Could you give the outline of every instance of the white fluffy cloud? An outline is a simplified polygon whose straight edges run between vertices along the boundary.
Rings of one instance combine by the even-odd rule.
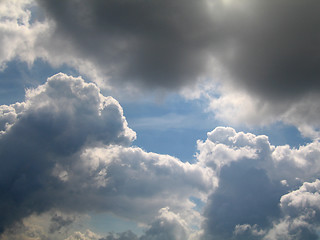
[[[278,221],[274,222],[274,224],[265,237],[264,240],[270,240],[282,238],[289,239],[319,239],[318,233],[320,222],[320,213],[319,209],[320,197],[320,180],[317,179],[313,182],[305,182],[300,188],[282,196],[280,202],[280,206],[282,211],[284,215],[283,218]]]
[[[40,59],[50,64],[54,67],[58,67],[66,64],[80,71],[83,75],[90,76],[94,80],[107,88],[109,86],[101,80],[108,78],[102,75],[101,70],[97,69],[90,60],[80,57],[73,45],[67,39],[58,36],[54,34],[55,24],[53,21],[47,19],[44,13],[39,7],[35,0],[14,0],[12,1],[0,1],[0,42],[2,47],[0,51],[0,69],[2,72],[10,61],[19,60],[27,63],[30,68],[36,59]]]
[[[128,240],[161,240],[165,239],[170,240],[184,240],[189,239],[190,234],[190,230],[188,225],[180,215],[173,212],[167,207],[166,207],[159,210],[159,214],[150,225],[146,232],[142,236],[138,236],[132,232],[128,231],[120,233],[110,233],[106,236],[102,238],[102,237],[87,230],[85,233],[77,232],[73,234],[65,240],[81,239],[86,240]]]
[[[1,231],[33,213],[38,214],[54,209],[64,212],[84,213],[91,212],[108,212],[146,224],[154,219],[160,209],[168,207],[178,214],[189,224],[193,224],[194,218],[200,224],[200,215],[192,208],[196,205],[188,198],[193,196],[204,200],[213,187],[210,169],[196,164],[184,163],[174,157],[152,153],[148,153],[137,147],[129,147],[136,136],[134,131],[129,128],[120,105],[114,98],[103,96],[96,85],[84,82],[82,78],[76,78],[60,73],[49,78],[45,84],[33,89],[27,90],[25,102],[2,107],[2,131],[0,137],[1,173],[0,190],[4,193],[0,198],[0,205],[2,216],[0,223]],[[162,210],[162,215],[168,216],[171,220],[172,214],[168,211]],[[67,223],[59,218],[57,222]]]
[[[286,229],[283,234],[289,237],[299,233],[298,239],[308,236],[316,236],[315,230],[318,226],[318,184],[320,144],[317,140],[298,148],[271,145],[267,136],[238,132],[229,127],[218,127],[209,133],[205,141],[198,141],[197,161],[193,164],[185,163],[174,157],[146,152],[140,148],[130,146],[136,136],[134,131],[129,128],[120,105],[115,99],[103,96],[96,85],[84,82],[80,77],[76,78],[61,73],[51,77],[44,85],[27,91],[25,102],[1,107],[1,123],[2,131],[0,136],[1,172],[0,188],[3,193],[0,198],[2,236],[7,237],[12,226],[35,214],[45,214],[51,211],[58,211],[62,213],[79,214],[99,212],[109,212],[149,226],[141,237],[131,232],[107,235],[105,239],[161,239],[166,238],[174,240],[181,239],[276,239],[281,229]],[[51,215],[46,230],[52,232],[70,226],[75,219],[67,215]],[[82,230],[69,235],[70,239],[87,239],[104,238],[91,232],[83,233]],[[205,204],[202,214],[196,210],[191,198],[196,198]],[[30,235],[34,229],[25,225],[16,233],[21,235],[24,230]]]
[[[267,136],[263,135],[256,136],[250,133],[236,132],[232,127],[218,127],[207,134],[208,138],[204,141],[198,141],[198,152],[197,157],[200,163],[211,167],[218,175],[222,168],[230,166],[233,162],[245,161],[250,162],[251,166],[266,170],[269,177],[278,181],[284,180],[293,187],[297,181],[301,183],[305,181],[314,181],[320,170],[319,167],[319,141],[317,140],[298,148],[292,148],[288,145],[278,146],[271,145]]]
[[[72,235],[65,239],[66,240],[98,240],[102,239],[101,236],[100,236],[89,230],[85,231],[84,233],[80,232],[76,232],[72,234]]]
[[[37,22],[39,21],[32,22],[31,17],[32,13],[29,9],[36,4],[31,0],[15,0],[13,1],[0,1],[0,42],[1,46],[0,55],[0,69],[4,69],[7,62],[17,58],[30,64],[36,59],[43,50],[42,46],[38,46],[39,40],[47,34],[49,30],[49,26],[47,22]]]
[[[319,94],[310,93],[301,98],[295,99],[288,101],[271,102],[260,98],[258,96],[247,94],[249,93],[230,87],[232,88],[219,89],[220,96],[210,96],[210,92],[203,92],[202,95],[205,95],[209,102],[208,111],[212,111],[217,119],[232,125],[247,125],[252,126],[267,125],[274,122],[281,121],[288,125],[292,125],[298,128],[301,133],[306,137],[313,139],[319,139],[320,116],[319,113]]]
[[[54,198],[59,199],[59,195],[55,193],[55,188],[59,188],[59,184],[54,177],[55,173],[61,174],[58,169],[62,163],[75,161],[75,154],[87,146],[103,144],[116,144],[129,145],[135,138],[135,132],[128,128],[121,107],[117,101],[110,97],[105,97],[100,94],[98,88],[93,84],[87,84],[80,78],[69,77],[63,74],[58,74],[48,79],[46,84],[32,90],[27,90],[26,101],[22,103],[17,103],[10,106],[2,106],[2,121],[3,129],[0,136],[1,162],[1,189],[5,194],[1,195],[1,209],[2,215],[1,228],[33,212],[42,212],[56,204],[51,202]],[[46,190],[53,184],[51,192]]]
[[[202,239],[279,239],[280,231],[287,229],[281,233],[283,239],[312,239],[317,236],[315,230],[320,226],[316,220],[318,209],[317,205],[319,193],[317,188],[319,184],[317,178],[320,172],[319,165],[319,142],[315,141],[297,149],[286,146],[274,146],[269,143],[267,136],[258,136],[249,133],[237,132],[229,127],[219,127],[208,133],[208,138],[204,141],[198,141],[198,156],[199,163],[209,167],[214,171],[218,186],[210,196],[204,211],[205,220],[203,224],[204,232]],[[316,181],[313,183],[303,183],[307,181]]]
[[[163,208],[159,210],[159,215],[156,220],[152,223],[150,228],[149,228],[145,234],[145,235],[140,238],[142,240],[152,240],[150,239],[157,240],[167,239],[178,240],[189,239],[188,237],[189,235],[188,230],[189,232],[189,227],[182,217],[170,211],[168,207],[167,208]]]

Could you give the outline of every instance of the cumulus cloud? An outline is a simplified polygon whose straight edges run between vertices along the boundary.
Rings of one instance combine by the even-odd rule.
[[[85,217],[78,214],[72,214],[64,213],[54,210],[53,210],[40,214],[32,214],[28,217],[24,218],[19,222],[14,223],[11,227],[7,228],[2,234],[0,234],[1,239],[8,240],[16,239],[31,240],[37,240],[39,239],[44,240],[59,239],[63,239],[67,236],[72,235],[71,233],[75,231],[75,226],[76,228],[81,225],[81,223]]]
[[[68,180],[68,184],[74,185],[79,185],[79,179],[91,179],[86,181],[85,186],[81,182],[79,187],[87,187],[90,193],[92,188],[95,193],[97,187],[99,189],[98,196],[91,200],[96,201],[96,205],[99,209],[111,211],[115,214],[143,222],[152,220],[160,208],[168,206],[184,215],[186,221],[194,219],[193,211],[188,211],[195,205],[187,199],[191,196],[205,197],[207,191],[211,190],[212,184],[210,176],[210,171],[199,166],[187,163],[183,163],[179,160],[169,156],[152,153],[147,153],[139,148],[128,148],[116,146],[87,149],[80,155],[81,160],[76,168],[78,176],[72,174],[73,178]]]
[[[319,142],[315,141],[298,148],[291,148],[287,145],[281,146],[274,146],[270,144],[268,137],[263,135],[257,136],[250,133],[236,132],[232,127],[218,127],[209,133],[206,141],[198,141],[198,147],[197,162],[192,166],[196,169],[199,167],[207,170],[212,184],[208,198],[201,198],[205,204],[200,216],[195,216],[191,219],[187,213],[164,198],[163,202],[171,206],[160,209],[158,216],[153,219],[141,237],[129,232],[107,235],[105,239],[125,239],[130,233],[132,239],[146,240],[153,239],[238,239],[266,240],[287,239],[318,239],[317,230],[319,226],[319,181],[317,177],[319,173]],[[83,159],[97,159],[97,156],[112,156],[120,150],[117,146],[111,149],[92,149],[84,154],[92,155]],[[114,156],[123,156],[119,159],[126,159],[125,155],[127,151],[146,154],[139,149],[121,147],[122,154],[118,153]],[[197,185],[199,173],[194,174],[190,171],[187,175],[191,177],[193,181],[184,180],[190,186]],[[165,175],[156,174],[161,183],[155,190],[164,193],[161,189],[167,182]],[[170,168],[176,177],[177,185],[183,185],[178,181],[183,176],[174,171],[177,162],[173,161]],[[100,165],[95,160],[91,160],[92,166],[89,171],[101,171]],[[157,172],[148,161],[144,160],[144,167],[152,172]],[[190,228],[190,222],[202,221],[201,228]],[[129,194],[133,200],[138,191],[133,185],[128,185],[134,192]],[[135,179],[132,169],[125,174],[131,179]],[[105,171],[107,177],[113,178],[112,169]],[[171,194],[178,187],[171,183],[173,188],[167,188]],[[146,185],[139,183],[141,195]],[[129,155],[137,159],[142,159],[131,153]],[[190,209],[181,202],[181,206],[186,209]],[[181,189],[179,195],[183,195],[185,190]],[[146,202],[139,200],[145,207]],[[162,163],[168,165],[167,159]],[[108,163],[109,168],[114,164]],[[152,186],[152,179],[148,179]],[[144,210],[138,209],[142,214]],[[144,174],[139,171],[140,176]]]
[[[124,232],[120,233],[111,233],[107,236],[104,238],[99,239],[101,240],[137,240],[139,239],[138,236],[129,230],[129,231]]]
[[[319,220],[320,220],[319,216],[320,186],[320,182],[318,178],[313,182],[305,182],[300,188],[282,196],[280,202],[280,206],[284,216],[280,221],[274,223],[273,227],[268,233],[265,237],[266,240],[273,239],[277,239],[285,237],[287,239],[318,239]]]
[[[0,140],[1,158],[1,191],[5,194],[1,194],[1,210],[2,214],[1,223],[2,230],[5,225],[33,212],[46,210],[52,199],[46,197],[47,185],[50,181],[56,188],[58,183],[50,172],[69,157],[83,148],[92,144],[120,144],[127,145],[135,139],[135,133],[127,127],[127,122],[123,116],[122,109],[117,101],[110,97],[105,97],[100,94],[98,89],[95,85],[86,83],[80,78],[72,78],[61,73],[50,78],[47,83],[33,90],[27,90],[26,99],[24,103],[7,106],[2,106],[4,118],[6,120],[5,129],[1,134]],[[43,189],[42,196],[38,196],[39,190]],[[55,195],[54,191],[50,193]]]
[[[174,213],[167,207],[166,207],[159,210],[159,214],[151,224],[144,234],[140,237],[131,231],[127,231],[120,233],[110,233],[106,236],[102,238],[98,238],[97,239],[98,235],[94,234],[90,231],[86,231],[85,233],[77,232],[72,235],[65,240],[80,239],[89,240],[93,239],[106,240],[161,240],[165,239],[170,240],[184,240],[189,239],[189,229],[188,225],[179,215]],[[92,235],[91,239],[89,235]]]
[[[45,84],[33,89],[27,90],[25,102],[2,107],[3,130],[0,136],[1,174],[0,189],[2,193],[0,199],[1,218],[0,225],[2,231],[32,214],[40,214],[55,209],[69,213],[111,212],[119,216],[131,219],[145,224],[153,220],[159,210],[168,206],[190,225],[195,220],[200,223],[200,215],[192,208],[196,205],[189,199],[192,195],[203,200],[213,187],[210,169],[195,164],[185,163],[171,156],[145,152],[140,148],[130,146],[136,135],[128,126],[120,105],[114,98],[103,96],[96,85],[84,82],[82,78],[76,78],[60,73],[49,78]],[[61,227],[71,224],[73,219],[55,215],[51,218],[50,232],[58,231]],[[163,210],[161,214],[174,221],[170,212]]]
[[[80,232],[76,232],[64,240],[99,240],[103,239],[97,234],[89,230],[86,230],[84,233]]]
[[[200,239],[279,239],[280,233],[283,229],[288,229],[282,232],[282,239],[309,239],[308,236],[317,236],[315,229],[320,225],[313,219],[305,221],[305,218],[316,216],[317,193],[317,177],[319,173],[318,162],[320,154],[318,148],[319,142],[315,141],[297,149],[286,146],[274,146],[270,144],[267,136],[257,136],[250,133],[237,132],[231,127],[219,127],[208,133],[208,138],[204,141],[198,141],[198,148],[199,152],[197,156],[199,163],[211,168],[217,181],[217,187],[209,197],[203,213],[204,218],[203,227],[204,233]],[[307,181],[316,181],[314,184],[303,183]],[[299,191],[293,191],[302,185]],[[299,212],[294,214],[294,209]],[[315,224],[310,225],[311,221]]]
[[[195,164],[185,163],[174,157],[145,151],[131,145],[137,135],[129,128],[120,105],[115,99],[103,96],[95,84],[87,83],[80,77],[76,78],[60,73],[49,78],[45,84],[33,89],[27,90],[25,102],[2,107],[0,146],[1,161],[0,206],[2,215],[0,223],[3,238],[10,236],[30,236],[36,231],[39,236],[47,236],[69,229],[75,220],[74,214],[107,212],[145,224],[147,227],[143,235],[138,236],[131,232],[106,235],[105,239],[128,239],[128,237],[144,240],[155,239],[276,239],[281,229],[286,229],[283,234],[287,236],[315,236],[318,225],[318,191],[319,157],[319,140],[297,148],[271,145],[267,136],[238,132],[229,127],[218,127],[208,133],[206,141],[197,141],[198,149]],[[58,211],[64,214],[51,214],[45,231],[32,228],[23,221],[31,216],[45,214],[51,211]],[[78,231],[69,235],[69,239],[100,239],[105,237],[89,232]],[[196,198],[206,204],[201,213],[195,209],[196,204],[190,200]],[[19,224],[21,230],[14,232],[8,231]]]
[[[188,226],[186,222],[178,215],[170,211],[169,208],[163,208],[158,212],[160,213],[158,217],[152,224],[145,234],[145,235],[140,238],[142,240],[150,240],[148,239],[159,240],[166,239],[179,240],[188,239],[189,234],[188,233]]]
[[[140,88],[170,90],[184,89],[184,94],[193,99],[204,95],[210,102],[209,109],[214,110],[216,118],[233,123],[266,124],[279,120],[297,126],[304,135],[313,139],[311,143],[295,149],[288,146],[272,146],[267,137],[238,132],[231,128],[218,127],[209,133],[206,141],[198,141],[197,161],[193,164],[185,163],[171,156],[149,153],[131,145],[136,136],[128,126],[119,103],[111,97],[102,96],[97,85],[85,83],[82,79],[59,74],[52,77],[43,85],[27,91],[25,102],[0,106],[0,231],[5,231],[32,215],[45,213],[53,209],[75,213],[102,211],[150,224],[143,236],[135,236],[128,232],[106,236],[110,238],[178,239],[189,237],[191,223],[200,221],[201,217],[190,197],[196,197],[206,204],[203,211],[202,239],[316,239],[318,225],[319,129],[319,67],[318,26],[320,21],[318,1],[280,0],[263,1],[247,0],[239,2],[231,0],[165,1],[54,1],[34,1],[0,1],[0,69],[4,69],[7,62],[18,59],[31,64],[38,57],[54,66],[69,65],[94,78],[98,84],[106,83],[116,89]],[[56,232],[74,219],[58,215],[51,217],[48,231]],[[91,232],[77,232],[69,238],[95,239],[101,237]],[[190,89],[196,82],[199,89],[190,95]],[[27,231],[30,237],[34,231],[24,225],[19,226]]]

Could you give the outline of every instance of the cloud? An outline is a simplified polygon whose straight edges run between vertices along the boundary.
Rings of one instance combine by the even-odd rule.
[[[187,223],[177,214],[170,211],[168,207],[166,207],[159,210],[159,214],[150,225],[143,235],[139,237],[134,233],[129,230],[121,233],[110,233],[105,237],[101,238],[97,238],[98,236],[89,231],[89,233],[94,237],[92,238],[89,237],[85,238],[86,235],[89,235],[88,231],[84,234],[77,232],[65,240],[79,239],[90,240],[88,239],[111,240],[161,240],[165,239],[172,240],[182,240],[189,239],[189,231]]]
[[[231,88],[222,89],[219,90],[221,95],[219,96],[208,96],[206,97],[209,101],[208,111],[213,112],[215,116],[218,120],[223,121],[232,125],[246,125],[252,126],[267,125],[274,122],[281,121],[289,125],[296,126],[303,136],[313,139],[319,139],[319,132],[320,122],[318,121],[319,117],[318,112],[319,114],[319,94],[315,93],[309,93],[298,99],[290,101],[279,101],[275,103],[248,94]]]
[[[85,83],[83,79],[69,76],[60,73],[49,78],[45,84],[33,89],[27,90],[25,102],[2,107],[3,130],[0,136],[1,177],[0,186],[0,207],[2,214],[0,225],[2,231],[32,214],[42,214],[54,209],[68,213],[111,212],[119,216],[146,224],[154,219],[159,210],[167,206],[182,217],[189,225],[195,218],[199,222],[199,214],[192,208],[196,205],[188,198],[192,196],[204,199],[213,187],[211,176],[212,171],[196,164],[184,163],[175,157],[146,152],[139,148],[130,146],[136,137],[135,132],[128,127],[120,105],[114,98],[103,96],[97,86],[91,83]],[[54,232],[72,223],[72,217],[52,216],[49,232]]]
[[[148,239],[159,240],[165,239],[174,240],[179,240],[188,239],[188,226],[186,222],[178,215],[170,211],[169,208],[163,208],[158,212],[160,213],[157,219],[152,223],[150,228],[146,231],[145,235],[140,238],[142,240],[150,240]]]
[[[151,221],[160,208],[169,206],[174,210],[180,212],[184,212],[186,220],[193,218],[193,211],[188,211],[195,205],[187,199],[191,196],[205,196],[207,191],[212,188],[212,183],[210,171],[194,164],[184,163],[177,159],[166,155],[161,155],[153,153],[147,153],[139,148],[127,148],[116,146],[100,148],[88,149],[81,154],[80,168],[83,172],[78,172],[78,176],[74,176],[73,180],[69,179],[69,183],[75,181],[71,185],[79,183],[78,177],[92,180],[86,182],[89,193],[93,189],[99,187],[99,194],[96,200],[96,207],[102,210],[108,210],[118,215],[144,222],[147,220]],[[109,202],[105,206],[104,202]]]
[[[206,238],[225,239],[232,239],[234,232],[238,233],[240,228],[236,226],[247,224],[253,226],[255,225],[263,229],[268,228],[271,224],[270,219],[277,219],[280,215],[280,210],[278,206],[281,195],[285,193],[283,186],[280,183],[274,182],[269,178],[264,170],[248,166],[243,162],[241,163],[232,163],[229,167],[224,167],[220,174],[219,188],[209,198],[204,214],[207,219],[204,223],[204,227],[206,234]],[[237,237],[241,236],[242,234],[236,234]]]
[[[2,107],[0,146],[1,161],[0,204],[2,215],[0,224],[3,237],[10,236],[12,227],[19,223],[21,231],[14,232],[15,236],[31,236],[35,230],[24,221],[34,215],[39,215],[54,211],[62,213],[47,215],[47,227],[36,231],[39,236],[49,236],[71,229],[76,215],[99,212],[108,212],[147,225],[145,233],[139,237],[129,232],[107,235],[106,239],[135,237],[139,239],[213,239],[275,239],[281,229],[286,229],[284,233],[288,236],[316,236],[318,191],[319,155],[319,141],[314,141],[298,148],[271,145],[267,136],[238,132],[229,127],[218,127],[208,133],[206,141],[197,141],[198,151],[195,163],[185,163],[174,157],[145,151],[138,147],[131,146],[136,136],[135,132],[129,128],[120,105],[115,99],[103,96],[95,84],[87,83],[80,77],[76,78],[60,73],[49,78],[46,83],[34,89],[27,90],[25,102]],[[81,230],[69,235],[70,238],[99,239],[100,235],[85,233]],[[205,204],[202,213],[196,210],[196,204],[190,200],[196,198]]]
[[[132,81],[153,87],[155,86],[175,88],[197,80],[201,76],[207,76],[209,72],[208,65],[212,57],[222,64],[231,77],[233,83],[253,93],[271,101],[278,99],[295,99],[306,93],[319,91],[319,85],[317,80],[319,76],[318,66],[319,50],[317,46],[318,38],[318,32],[315,26],[319,25],[320,19],[316,10],[319,5],[316,1],[309,0],[302,3],[298,1],[259,1],[247,0],[242,2],[217,0],[207,1],[152,1],[140,1],[136,2],[126,1],[110,1],[106,2],[94,1],[87,3],[82,1],[62,2],[56,5],[55,1],[47,0],[38,3],[56,23],[56,34],[71,41],[78,49],[80,56],[86,56],[95,63],[99,63],[108,69],[109,76],[115,81]]]
[[[208,198],[202,198],[204,205],[201,215],[190,218],[188,214],[166,198],[162,200],[164,204],[170,205],[170,209],[166,207],[160,208],[159,214],[153,213],[153,218],[142,236],[132,235],[133,239],[145,240],[154,239],[241,239],[264,240],[287,239],[317,239],[317,230],[319,226],[319,181],[317,177],[319,173],[318,160],[320,155],[318,140],[297,148],[291,148],[287,145],[281,146],[274,146],[269,143],[268,137],[263,135],[257,136],[250,133],[237,132],[231,127],[218,127],[209,133],[206,141],[198,141],[198,147],[197,162],[191,166],[195,169],[202,168],[202,171],[206,170],[211,181],[210,191]],[[200,176],[206,176],[203,174],[190,172],[186,175],[190,176],[191,182],[173,169],[179,169],[173,166],[179,162],[171,161],[169,169],[176,178],[176,183],[170,182],[170,178],[165,177],[149,163],[148,157],[138,157],[130,152],[148,155],[139,149],[112,147],[113,148],[92,149],[84,154],[89,155],[83,159],[90,159],[91,167],[84,167],[91,172],[101,172],[101,164],[97,164],[97,156],[121,156],[123,166],[133,161],[124,161],[129,155],[135,159],[144,159],[143,168],[149,169],[161,184],[156,185],[155,192],[150,192],[154,197],[152,203],[158,198],[156,192],[163,194],[162,188],[167,182],[173,186],[166,187],[172,199],[177,194],[183,197],[185,189],[176,189],[183,184],[178,181],[182,179],[189,187],[197,185]],[[131,199],[143,195],[148,184],[138,183],[139,189],[135,189],[135,181],[140,181],[132,171],[133,166],[124,174],[134,183],[127,185],[133,191],[129,193]],[[108,162],[107,181],[110,187],[120,186],[118,192],[122,189],[121,184],[117,184],[112,174],[120,175],[116,170],[113,174],[113,163]],[[125,238],[126,233],[109,235],[109,239]],[[164,157],[163,161],[159,160],[161,172],[164,170],[162,164],[168,165],[168,159]],[[138,171],[142,179],[154,186],[152,179],[145,178],[142,172]],[[202,222],[202,225],[195,228],[191,227],[190,222]],[[148,204],[143,199],[138,199],[145,209]],[[185,209],[191,209],[180,200],[181,207]],[[99,185],[99,179],[94,178],[93,184]],[[139,213],[144,214],[143,209],[138,209]],[[118,201],[123,198],[117,197]],[[132,216],[136,214],[132,212]]]
[[[120,144],[127,145],[135,139],[135,133],[127,127],[127,122],[123,116],[122,109],[117,101],[110,97],[105,97],[100,94],[98,89],[95,85],[86,83],[80,78],[69,77],[63,74],[58,74],[48,79],[47,83],[33,90],[28,90],[26,96],[26,102],[9,106],[2,106],[6,122],[5,129],[1,134],[0,140],[1,158],[1,200],[1,230],[9,223],[34,212],[47,210],[52,203],[47,193],[49,181],[54,186],[59,185],[50,172],[63,161],[86,146],[93,144]],[[12,115],[9,119],[8,112]],[[50,194],[54,193],[54,189]]]
[[[74,218],[70,217],[68,217],[64,218],[63,216],[56,214],[54,214],[51,218],[51,224],[49,229],[49,233],[53,233],[60,230],[62,228],[70,225],[74,222]]]
[[[59,239],[63,239],[68,236],[77,229],[85,217],[77,214],[69,214],[60,212],[60,211],[54,210],[40,214],[32,214],[21,221],[15,223],[10,227],[5,229],[4,233],[0,234],[1,239],[8,240],[16,239],[31,240],[35,240],[39,239],[44,240]]]
[[[76,46],[79,56],[88,58],[101,69],[107,69],[106,73],[114,84],[118,82],[133,82],[141,87],[152,87],[177,88],[196,79],[206,68],[208,57],[206,51],[209,42],[206,38],[211,32],[209,13],[203,1],[191,2],[178,1],[174,2],[168,1],[140,1],[136,2],[128,1],[110,1],[106,2],[94,1],[87,3],[81,1],[63,2],[57,4],[53,1],[42,1],[38,4],[45,9],[48,15],[56,24],[56,34],[70,41]]]
[[[320,4],[316,1],[309,0],[302,3],[298,0],[290,1],[262,1],[246,0],[241,2],[220,0],[179,1],[106,1],[73,1],[57,3],[51,0],[37,1],[2,2],[0,8],[3,15],[0,26],[2,46],[5,46],[0,54],[0,64],[3,70],[7,62],[16,59],[28,62],[30,66],[36,58],[46,61],[55,67],[66,65],[73,67],[83,75],[88,76],[101,87],[111,89],[120,96],[136,95],[142,89],[167,91],[182,90],[190,99],[201,96],[194,88],[197,84],[210,103],[209,109],[213,110],[217,118],[231,124],[268,124],[279,120],[297,127],[306,137],[319,138],[318,104],[319,100],[319,50],[317,46],[319,32],[315,26],[319,25],[320,19],[316,11]]]
[[[118,233],[116,234],[112,233],[107,236],[107,237],[99,239],[102,240],[137,240],[139,239],[137,235],[130,231],[125,231],[127,232]]]
[[[6,63],[17,58],[31,65],[36,58],[39,57],[39,53],[44,50],[38,44],[39,41],[42,35],[48,32],[49,25],[45,22],[35,21],[33,22],[31,18],[32,13],[29,9],[35,6],[34,2],[30,0],[24,0],[20,1],[1,1],[0,4],[0,43],[2,47],[0,53],[0,69],[2,70],[6,67]]]
[[[287,145],[281,146],[274,146],[270,144],[267,136],[257,136],[250,133],[237,132],[231,127],[218,127],[212,131],[208,133],[208,138],[204,141],[198,141],[198,153],[197,158],[200,164],[211,168],[217,182],[217,186],[209,197],[203,213],[205,219],[202,225],[204,232],[200,239],[278,239],[282,230],[282,237],[286,239],[307,239],[317,236],[315,230],[319,225],[313,217],[317,216],[318,189],[317,191],[318,182],[317,177],[319,173],[318,164],[320,153],[318,149],[319,142],[315,141],[299,148],[291,148]],[[311,184],[303,183],[307,181],[316,181]],[[305,221],[309,216],[313,219]],[[315,224],[310,225],[311,221]]]
[[[225,61],[229,70],[236,79],[248,89],[268,99],[285,99],[289,97],[293,99],[306,92],[315,91],[319,91],[319,86],[316,79],[320,78],[317,68],[317,59],[319,56],[319,51],[315,44],[318,40],[316,26],[320,19],[315,10],[320,4],[314,0],[304,2],[296,1],[249,1],[240,4],[232,2],[226,9],[230,14],[228,15],[230,24],[229,34],[231,45],[226,46],[233,46],[231,57],[226,56]]]
[[[85,233],[80,232],[76,232],[64,240],[98,240],[102,239],[101,236],[100,236],[93,232],[89,230],[86,230]]]
[[[274,223],[274,226],[265,237],[266,240],[279,238],[284,237],[287,239],[318,239],[317,229],[319,228],[319,213],[320,189],[319,184],[320,182],[318,178],[313,182],[305,182],[300,188],[289,193],[281,197],[280,204],[281,210],[283,211],[284,217],[279,221]]]
[[[306,136],[314,141],[298,148],[286,146],[272,146],[267,137],[238,132],[231,128],[218,127],[209,133],[206,141],[198,141],[197,161],[192,165],[170,156],[144,152],[141,148],[130,146],[137,135],[128,126],[119,103],[111,97],[102,96],[97,85],[85,83],[82,79],[59,74],[52,77],[43,85],[27,91],[25,102],[0,106],[0,210],[2,214],[0,221],[0,232],[4,232],[34,214],[42,214],[55,209],[64,212],[78,213],[93,212],[111,212],[119,216],[150,224],[142,238],[187,238],[194,233],[190,228],[195,221],[198,225],[204,216],[202,239],[235,239],[316,239],[318,225],[319,126],[319,70],[318,26],[320,20],[317,1],[281,0],[262,1],[246,0],[240,3],[231,0],[169,1],[59,1],[0,1],[0,42],[3,47],[0,53],[0,69],[4,69],[7,62],[18,59],[31,65],[38,57],[56,67],[66,64],[92,77],[99,84],[121,90],[135,88],[171,90],[185,90],[184,94],[197,83],[200,90],[192,92],[192,99],[204,95],[209,100],[217,118],[234,123],[265,124],[279,120],[296,126]],[[72,218],[57,216],[50,219],[51,224],[48,229],[54,232],[71,223]],[[206,204],[202,217],[189,197],[196,197]],[[74,238],[100,238],[95,234],[77,232]],[[31,236],[34,230],[20,224],[21,229]],[[112,236],[116,238],[134,237],[128,232]],[[37,16],[37,11],[43,11],[44,18]]]

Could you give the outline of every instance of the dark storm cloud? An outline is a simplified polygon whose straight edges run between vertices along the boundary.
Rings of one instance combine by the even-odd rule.
[[[320,49],[318,44],[320,39],[320,31],[318,27],[320,22],[320,17],[319,12],[320,6],[320,2],[312,0],[303,1],[295,0],[293,1],[281,0],[262,1],[250,0],[239,3],[235,3],[235,8],[231,7],[230,16],[231,27],[227,27],[231,45],[227,44],[223,50],[226,52],[227,48],[232,48],[233,53],[228,56],[223,56],[223,62],[234,78],[236,79],[248,89],[258,94],[271,99],[273,98],[292,97],[302,94],[311,90],[319,90],[320,84],[319,78],[320,76],[319,64],[320,56]]]
[[[54,19],[57,25],[57,33],[70,40],[81,53],[81,56],[86,56],[99,66],[107,69],[113,80],[120,81],[126,80],[151,87],[161,87],[174,88],[194,80],[205,68],[207,56],[205,50],[209,43],[207,35],[211,34],[208,13],[202,1],[144,1],[118,1],[114,0],[108,1],[50,1],[38,1],[47,10],[49,15]]]
[[[209,74],[209,56],[216,57],[237,85],[267,99],[290,98],[298,97],[310,91],[319,91],[320,66],[319,31],[320,17],[318,13],[320,2],[313,0],[300,1],[296,0],[270,0],[221,1],[223,0],[175,1],[164,0],[144,1],[115,0],[101,1],[97,0],[89,1],[60,1],[47,0],[38,2],[56,23],[56,34],[71,41],[78,54],[91,60],[102,69],[106,70],[114,83],[124,81],[152,87],[177,88],[195,81],[197,77]]]

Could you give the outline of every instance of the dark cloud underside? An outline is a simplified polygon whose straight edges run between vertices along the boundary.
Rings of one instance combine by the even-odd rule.
[[[209,202],[206,207],[204,214],[207,219],[204,227],[208,235],[214,237],[217,239],[230,239],[237,224],[257,224],[264,227],[269,227],[272,218],[279,217],[280,211],[278,204],[281,196],[284,192],[283,189],[270,181],[264,171],[260,169],[251,168],[242,163],[235,163],[223,170],[220,177],[220,185],[217,191],[209,198]]]
[[[227,44],[226,47],[232,47],[234,52],[232,57],[227,58],[223,61],[235,79],[236,79],[248,89],[265,97],[271,98],[292,97],[314,90],[318,91],[320,86],[319,82],[320,72],[319,68],[320,58],[320,50],[319,46],[320,34],[319,26],[320,20],[319,9],[320,11],[320,5],[319,1],[308,0],[306,1],[272,1],[245,1],[250,3],[244,11],[240,12],[237,8],[233,10],[234,14],[230,16],[233,27],[229,32],[232,44],[231,46]]]
[[[235,84],[267,99],[295,98],[311,91],[318,91],[320,86],[319,81],[320,71],[319,65],[320,51],[319,46],[320,2],[312,0],[302,1],[277,0],[266,1],[246,0],[241,2],[216,0],[185,1],[177,0],[148,1],[144,0],[134,1],[122,0],[94,1],[59,1],[47,0],[39,2],[56,23],[56,34],[71,41],[79,56],[90,59],[110,76],[113,83],[130,82],[146,87],[155,87],[175,89],[195,81],[198,77],[208,75],[210,69],[209,62],[210,56],[216,58],[231,76]]]
[[[90,58],[98,65],[107,69],[113,80],[118,81],[131,81],[150,87],[157,86],[169,88],[174,88],[194,80],[205,68],[207,58],[205,50],[209,42],[207,40],[211,30],[205,28],[211,28],[209,15],[202,1],[148,1],[144,0],[136,1],[112,1],[57,1],[41,1],[40,4],[46,8],[49,14],[55,21],[57,25],[57,33],[62,35],[74,43],[81,55]]]

